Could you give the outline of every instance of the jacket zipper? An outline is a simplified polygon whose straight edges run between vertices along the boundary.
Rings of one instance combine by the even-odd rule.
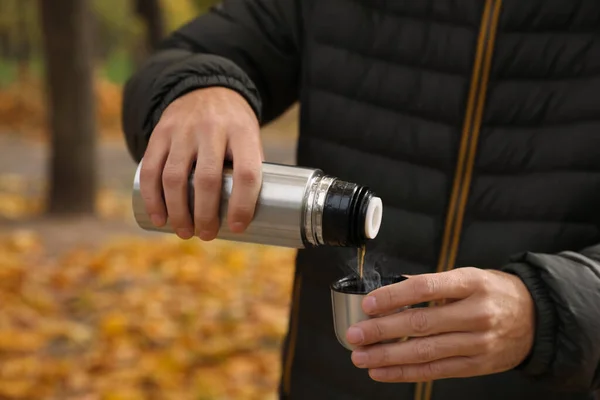
[[[438,261],[437,272],[451,271],[455,265],[459,248],[465,212],[470,189],[484,110],[498,24],[502,4],[502,0],[486,0],[480,28],[466,111],[452,191],[446,217],[443,239]],[[433,381],[416,383],[414,400],[431,400]],[[429,306],[435,305],[432,301]]]

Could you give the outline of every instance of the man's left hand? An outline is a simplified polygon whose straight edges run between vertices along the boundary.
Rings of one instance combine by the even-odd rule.
[[[363,301],[363,310],[370,315],[387,315],[358,323],[348,329],[347,338],[351,344],[358,346],[352,354],[352,361],[357,367],[368,369],[372,379],[383,382],[418,382],[446,378],[479,376],[506,371],[519,365],[530,353],[533,342],[535,326],[535,312],[532,299],[526,287],[518,277],[502,272],[468,267],[441,273],[413,276],[402,282],[380,288],[370,293]],[[445,304],[426,308],[414,308],[389,315],[400,308],[425,302],[445,300]],[[409,336],[407,341],[397,340]]]

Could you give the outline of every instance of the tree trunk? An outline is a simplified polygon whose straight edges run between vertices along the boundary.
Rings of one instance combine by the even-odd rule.
[[[0,27],[0,58],[7,60],[9,59],[11,54],[10,51],[10,35],[7,29]]]
[[[52,215],[77,214],[88,214],[94,212],[96,188],[95,162],[96,158],[95,114],[93,84],[93,61],[92,37],[90,27],[90,12],[88,0],[65,0],[57,1],[39,0],[41,14],[46,66],[46,77],[48,97],[48,113],[51,132],[50,185],[48,213]]]
[[[136,12],[144,21],[146,28],[146,47],[149,51],[154,50],[159,46],[160,42],[163,38],[165,31],[165,26],[161,6],[159,0],[136,0]]]
[[[27,15],[28,9],[31,5],[31,2],[27,0],[21,0],[17,2],[17,19],[16,23],[17,37],[17,50],[18,72],[18,77],[19,81],[23,81],[27,80],[29,69],[29,64],[31,57],[31,43],[27,21]]]
[[[8,61],[11,56],[11,36],[10,27],[4,23],[0,25],[0,57],[4,61]],[[4,2],[0,1],[0,15],[7,15],[9,12],[9,6],[6,1]]]

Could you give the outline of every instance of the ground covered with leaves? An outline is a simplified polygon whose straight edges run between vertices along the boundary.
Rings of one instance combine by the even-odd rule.
[[[218,399],[274,399],[280,372],[280,348],[287,326],[294,252],[288,250],[223,242],[202,243],[197,240],[184,241],[171,237],[119,239],[95,249],[73,249],[54,260],[48,259],[42,240],[32,231],[15,231],[0,238],[0,398],[19,400],[126,400],[149,399],[205,400]]]
[[[98,167],[100,179],[96,205],[96,217],[72,221],[45,219],[46,173],[48,134],[44,90],[40,77],[29,76],[0,90],[0,134],[5,139],[0,154],[0,400],[274,400],[280,373],[280,348],[287,326],[294,252],[289,250],[217,241],[205,244],[197,240],[183,241],[169,235],[145,236],[132,221],[130,186],[135,168],[126,151],[120,126],[122,87],[101,78],[95,79],[96,111],[100,141]],[[297,130],[297,111],[292,110],[287,117],[263,129],[265,152],[271,161],[291,163]]]

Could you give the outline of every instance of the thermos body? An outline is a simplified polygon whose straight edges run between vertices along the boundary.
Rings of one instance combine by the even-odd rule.
[[[382,207],[381,201],[367,188],[355,184],[342,181],[326,175],[319,169],[308,168],[269,163],[263,163],[262,176],[262,184],[253,219],[244,233],[234,233],[229,230],[227,222],[227,209],[233,186],[233,170],[231,166],[224,166],[220,210],[220,228],[217,238],[227,240],[301,249],[305,247],[324,245],[355,246],[377,235],[381,221]],[[134,216],[138,225],[145,230],[174,233],[168,221],[163,227],[154,227],[147,213],[140,190],[140,173],[143,161],[138,166],[133,183],[132,202]],[[189,208],[192,215],[194,200],[193,170],[188,181]]]

